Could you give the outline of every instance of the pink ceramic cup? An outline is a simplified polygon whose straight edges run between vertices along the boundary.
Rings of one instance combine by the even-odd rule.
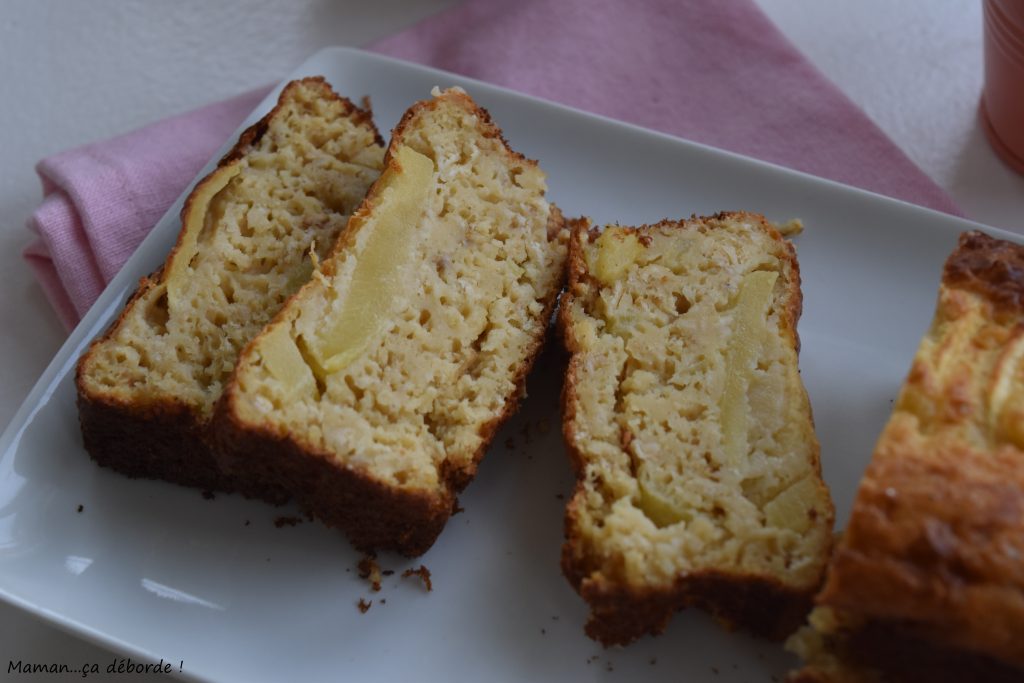
[[[985,84],[980,107],[981,120],[987,136],[993,148],[1006,163],[1020,173],[1024,173],[1024,0],[983,0]]]

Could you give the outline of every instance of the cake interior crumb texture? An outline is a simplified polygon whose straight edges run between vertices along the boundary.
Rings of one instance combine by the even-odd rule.
[[[610,226],[602,232],[577,230],[572,238],[569,293],[563,298],[562,321],[571,357],[567,380],[564,430],[580,478],[568,512],[563,568],[593,608],[588,633],[608,644],[626,642],[646,632],[659,633],[674,610],[693,604],[707,608],[728,623],[778,637],[802,618],[821,579],[830,544],[833,513],[829,492],[821,480],[818,450],[808,400],[798,373],[796,326],[801,306],[797,264],[792,247],[758,215],[738,213],[632,228]]]
[[[184,228],[176,248],[162,272],[147,282],[106,337],[90,350],[80,371],[80,390],[89,397],[144,410],[147,406],[168,403],[185,406],[200,422],[208,419],[241,350],[312,274],[310,250],[324,257],[381,168],[383,152],[371,123],[358,121],[351,104],[337,97],[321,79],[308,79],[288,85],[259,139],[222,164],[196,188],[183,214]]]
[[[347,475],[372,482],[394,511],[402,508],[405,494],[433,501],[449,515],[456,491],[468,482],[495,428],[515,405],[523,378],[542,341],[563,276],[567,237],[559,211],[545,200],[546,178],[536,163],[510,151],[489,118],[467,95],[453,88],[411,108],[395,132],[388,152],[388,166],[336,249],[314,278],[245,353],[227,402],[233,423],[247,433],[290,442],[304,454],[334,468],[339,505],[352,495]],[[297,459],[277,454],[269,470],[285,481],[296,480]],[[347,507],[348,520],[333,519],[358,537],[356,512]],[[362,544],[402,545],[398,539],[363,537]],[[330,517],[327,502],[316,513]]]

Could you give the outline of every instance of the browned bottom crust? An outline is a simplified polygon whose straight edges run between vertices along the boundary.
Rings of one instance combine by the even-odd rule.
[[[94,462],[133,478],[159,479],[186,486],[225,492],[234,492],[236,488],[220,471],[213,455],[202,436],[202,430],[189,410],[183,406],[161,404],[160,409],[147,410],[139,407],[114,405],[98,400],[94,400],[80,394],[78,398],[79,418],[85,448]]]
[[[265,486],[271,491],[279,485],[288,490],[304,510],[329,526],[340,528],[356,548],[365,552],[388,548],[409,556],[421,555],[432,545],[451,513],[455,497],[437,498],[400,490],[381,483],[354,470],[330,464],[329,455],[308,452],[290,438],[250,429],[234,420],[229,412],[217,419],[220,463],[235,482],[253,491]]]
[[[954,647],[947,647],[916,633],[912,625],[903,623],[872,621],[853,631],[847,631],[829,641],[830,648],[841,662],[851,662],[859,672],[831,672],[811,667],[794,672],[787,677],[787,683],[914,683],[1019,683],[1024,680],[1024,670],[989,656]]]
[[[234,493],[276,504],[284,503],[289,497],[280,487],[263,485],[253,487],[250,482],[238,481],[227,475],[220,469],[208,438],[206,425],[197,421],[193,413],[183,406],[162,402],[158,408],[148,409],[136,406],[122,406],[78,395],[79,420],[85,449],[96,463],[132,478],[156,479],[208,491]]]
[[[562,568],[565,575],[592,609],[585,630],[587,635],[605,646],[625,645],[645,635],[658,635],[664,632],[673,614],[688,607],[700,607],[730,629],[742,629],[762,637],[781,640],[798,628],[810,610],[815,589],[803,592],[798,592],[775,581],[761,577],[743,576],[714,571],[695,573],[678,579],[671,587],[661,590],[635,591],[621,585],[588,576],[589,572],[575,565],[570,544],[563,546]]]

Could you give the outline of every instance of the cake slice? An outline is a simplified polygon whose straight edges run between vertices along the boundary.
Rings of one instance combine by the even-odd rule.
[[[179,240],[162,268],[141,283],[116,323],[80,358],[77,375],[79,415],[85,447],[95,461],[130,476],[153,478],[211,490],[236,491],[239,483],[221,473],[210,449],[207,428],[216,402],[241,350],[312,274],[311,253],[326,254],[382,167],[384,148],[369,114],[333,92],[321,78],[309,78],[286,85],[275,108],[247,131],[211,174],[198,183],[184,204]],[[240,491],[279,502],[284,496],[275,486]]]
[[[393,132],[384,170],[334,250],[313,278],[242,354],[215,419],[224,465],[233,475],[282,484],[309,513],[344,531],[359,549],[393,549],[408,555],[420,555],[431,546],[453,510],[456,495],[471,479],[495,431],[516,406],[528,370],[540,347],[562,283],[568,236],[560,212],[545,200],[545,176],[536,164],[511,150],[486,112],[461,90],[452,89],[411,107]]]
[[[608,226],[602,233],[579,226],[571,237],[568,286],[559,315],[570,358],[564,392],[563,430],[578,480],[567,510],[562,562],[565,575],[592,609],[585,632],[605,645],[625,644],[645,634],[660,634],[675,611],[693,605],[706,609],[726,624],[780,639],[801,623],[821,582],[830,544],[834,508],[820,474],[819,449],[797,363],[797,320],[801,311],[800,279],[794,248],[758,214],[727,213],[639,227]]]
[[[976,232],[964,233],[943,271],[935,317],[921,344],[859,488],[848,525],[829,566],[828,577],[809,625],[788,644],[807,661],[807,668],[790,678],[795,681],[987,682],[1024,681],[1024,347],[1024,247]]]

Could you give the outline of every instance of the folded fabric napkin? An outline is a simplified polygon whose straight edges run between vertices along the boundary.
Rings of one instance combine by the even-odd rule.
[[[70,331],[164,213],[216,151],[269,90],[270,86],[170,118],[118,137],[66,151],[42,160],[36,168],[43,184],[43,201],[30,218],[27,227],[38,235],[23,253],[62,322]]]
[[[853,103],[806,61],[751,0],[519,0],[472,0],[373,45],[369,49],[484,80],[534,95],[959,215],[953,201],[912,163]],[[46,197],[29,222],[40,237],[26,250],[26,257],[66,326],[73,326],[189,181],[267,91],[262,89],[115,138],[50,157],[38,164]]]

